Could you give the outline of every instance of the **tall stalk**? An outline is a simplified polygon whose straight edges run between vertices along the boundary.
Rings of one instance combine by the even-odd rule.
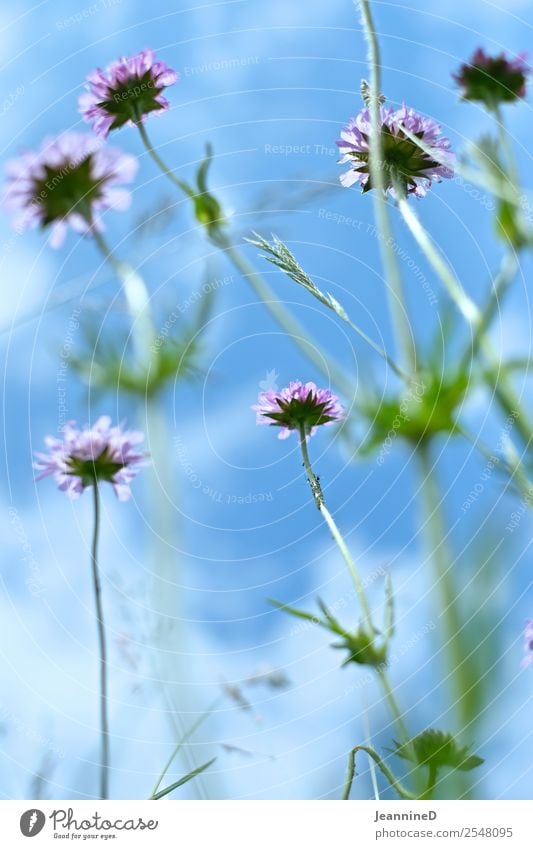
[[[91,554],[91,563],[99,645],[100,687],[100,724],[101,746],[100,785],[100,799],[108,799],[109,746],[109,729],[107,699],[107,653],[105,629],[98,564],[98,549],[100,522],[100,504],[98,483],[95,476],[93,485],[94,525]]]
[[[373,641],[377,632],[372,620],[372,615],[370,607],[359,572],[342,535],[334,519],[326,505],[321,485],[313,470],[309,456],[305,428],[302,424],[299,431],[300,448],[311,491],[316,505],[327,525],[349,571],[361,608],[367,636]],[[376,670],[377,675],[402,742],[407,743],[410,739],[404,720],[384,665],[380,665]]]
[[[416,371],[416,348],[407,312],[403,284],[394,248],[394,242],[384,190],[384,166],[381,126],[380,106],[381,86],[381,64],[379,44],[368,0],[360,0],[360,6],[364,31],[368,46],[368,56],[370,67],[370,106],[371,126],[369,159],[371,183],[373,190],[374,213],[380,236],[380,248],[386,279],[389,304],[398,350],[408,371],[412,372]]]
[[[471,696],[473,689],[466,660],[467,650],[464,644],[462,619],[458,604],[458,592],[453,579],[453,559],[447,547],[445,524],[438,487],[432,466],[427,443],[418,446],[418,455],[423,485],[422,494],[426,515],[426,532],[428,548],[434,568],[434,583],[440,595],[440,614],[443,624],[448,669],[453,685],[458,718],[461,730],[467,729],[473,720]]]

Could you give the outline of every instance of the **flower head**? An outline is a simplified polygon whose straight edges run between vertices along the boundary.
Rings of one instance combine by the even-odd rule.
[[[44,439],[49,453],[37,452],[34,466],[40,473],[37,480],[53,475],[60,490],[67,492],[71,499],[77,499],[86,488],[104,481],[111,483],[120,502],[128,500],[131,494],[129,485],[140,469],[146,462],[146,455],[135,447],[145,439],[141,432],[124,430],[120,425],[111,426],[111,418],[102,415],[93,426],[82,429],[75,428],[75,422],[70,422],[64,427],[62,440],[49,436]]]
[[[173,85],[178,81],[179,75],[164,62],[156,59],[153,50],[147,49],[128,57],[123,57],[111,63],[105,71],[99,68],[87,76],[86,92],[80,96],[79,105],[81,114],[97,134],[105,136],[112,130],[120,128],[125,124],[136,125],[151,112],[160,112],[169,109],[169,103],[162,94],[166,87]]]
[[[525,656],[522,662],[523,669],[533,664],[533,620],[527,620],[524,632],[524,644]]]
[[[504,102],[513,102],[526,96],[526,82],[530,69],[526,61],[526,54],[522,53],[513,59],[508,59],[503,52],[497,56],[489,56],[479,47],[473,55],[470,62],[463,64],[454,78],[461,88],[461,99],[483,102],[490,108]]]
[[[393,175],[403,184],[408,193],[423,197],[433,181],[437,182],[453,176],[454,155],[449,152],[450,141],[441,134],[441,127],[434,120],[422,116],[404,104],[401,108],[380,106],[380,127],[383,158],[383,171],[384,188],[394,196]],[[370,155],[371,117],[369,108],[365,108],[341,130],[341,139],[337,141],[341,155],[340,164],[350,163],[350,169],[341,175],[340,180],[343,186],[348,187],[358,182],[364,193],[374,188],[371,179],[369,159]],[[409,139],[403,131],[403,126],[426,146],[436,153],[434,158]]]
[[[315,434],[317,426],[331,424],[344,418],[344,411],[337,398],[329,389],[319,389],[314,382],[308,382],[304,384],[299,381],[293,381],[285,388],[279,391],[266,391],[259,394],[258,403],[251,407],[256,413],[256,420],[258,425],[270,425],[282,428],[278,436],[279,440],[287,438],[293,430],[300,432],[302,427],[307,438]]]
[[[436,770],[443,768],[450,768],[462,771],[469,771],[483,764],[484,760],[478,756],[472,755],[468,746],[461,746],[451,733],[429,728],[422,732],[408,741],[397,743],[395,753],[405,759],[410,760],[421,766],[427,766]]]
[[[69,226],[77,232],[88,233],[92,228],[101,229],[100,212],[108,208],[127,209],[131,199],[130,193],[118,184],[133,181],[138,165],[137,160],[117,149],[104,147],[96,137],[84,133],[66,132],[57,137],[45,139],[38,151],[26,153],[6,165],[8,175],[3,201],[6,210],[14,214],[13,223],[17,230],[37,226],[52,228],[50,242],[53,247],[59,247],[63,242]]]

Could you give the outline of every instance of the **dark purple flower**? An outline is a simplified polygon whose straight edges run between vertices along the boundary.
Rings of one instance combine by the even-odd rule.
[[[450,141],[441,135],[441,127],[434,120],[422,116],[404,104],[401,108],[380,106],[380,122],[383,159],[382,170],[385,190],[394,196],[393,173],[408,193],[423,197],[433,181],[437,182],[453,176],[454,155],[449,151]],[[336,142],[342,155],[340,164],[349,163],[350,169],[339,177],[342,185],[348,187],[358,182],[364,193],[372,189],[369,160],[370,154],[371,120],[370,110],[366,107],[341,130],[341,139]],[[404,134],[402,127],[418,137],[425,146],[435,151],[435,158],[425,152]]]
[[[513,59],[508,59],[503,52],[497,56],[489,56],[479,47],[468,63],[462,65],[454,78],[461,88],[461,96],[464,100],[479,101],[485,103],[490,109],[504,102],[512,102],[525,97],[527,76],[530,72],[525,53],[520,54]]]
[[[269,425],[283,428],[278,435],[279,440],[287,438],[293,430],[299,431],[303,427],[307,438],[315,434],[317,426],[331,424],[344,418],[344,410],[337,398],[329,389],[319,389],[313,381],[304,384],[299,381],[293,381],[285,388],[279,391],[266,391],[259,394],[258,403],[251,407],[256,413],[256,421],[258,425]]]
[[[144,436],[141,432],[124,430],[120,425],[112,427],[110,418],[102,415],[93,426],[80,430],[75,427],[75,422],[70,422],[64,427],[62,439],[49,436],[44,439],[49,453],[37,452],[34,466],[40,473],[37,480],[53,475],[59,489],[66,492],[72,500],[78,498],[86,488],[102,481],[111,483],[120,502],[128,500],[131,494],[129,484],[146,463],[146,454],[137,450],[136,446],[144,440]]]
[[[112,130],[120,128],[125,124],[136,125],[150,113],[163,111],[169,109],[169,103],[162,93],[165,89],[178,81],[179,75],[164,62],[156,59],[153,50],[147,49],[128,57],[123,57],[111,63],[105,71],[98,68],[87,76],[86,92],[81,95],[79,102],[80,113],[98,135],[105,136]]]
[[[129,191],[119,188],[119,184],[131,182],[137,171],[138,164],[135,158],[115,148],[103,147],[101,141],[94,136],[84,133],[66,132],[57,137],[45,139],[38,151],[25,153],[7,164],[7,180],[3,198],[3,205],[7,211],[13,213],[13,225],[18,230],[36,226],[51,227],[50,245],[58,248],[63,242],[69,226],[78,233],[88,233],[93,228],[102,229],[99,213],[109,208],[123,210],[129,206],[131,199]]]
[[[523,669],[533,664],[533,620],[527,620],[524,635],[524,649],[526,654],[522,662]]]

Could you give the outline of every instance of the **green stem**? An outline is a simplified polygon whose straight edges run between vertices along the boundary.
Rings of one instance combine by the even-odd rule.
[[[427,786],[422,796],[423,799],[431,799],[433,795],[436,785],[438,770],[437,772],[437,767],[432,763],[428,768],[428,779]]]
[[[440,608],[445,635],[445,648],[448,654],[448,670],[454,686],[454,696],[461,731],[467,728],[473,719],[471,700],[472,684],[466,662],[467,651],[463,641],[463,628],[462,619],[457,602],[457,592],[453,578],[451,556],[447,550],[445,528],[440,499],[427,445],[419,445],[420,468],[423,482],[423,497],[427,518],[426,522],[428,543],[435,572],[435,585],[441,599]]]
[[[434,245],[426,230],[422,226],[415,212],[409,204],[402,186],[399,180],[393,176],[393,184],[395,189],[398,207],[406,224],[419,246],[442,281],[450,296],[469,325],[474,325],[479,322],[480,317],[478,308],[465,292],[455,276]]]
[[[101,744],[100,795],[100,799],[108,799],[109,744],[109,729],[107,711],[107,657],[106,642],[98,564],[98,549],[100,518],[100,504],[98,483],[96,477],[93,484],[94,502],[94,528],[91,555],[92,572],[99,643],[100,667],[100,710]]]
[[[508,253],[503,257],[499,271],[492,284],[489,297],[485,306],[481,311],[480,318],[475,327],[472,340],[464,352],[460,360],[459,369],[460,373],[468,368],[469,364],[478,352],[480,344],[505,296],[516,274],[518,263],[514,253]]]
[[[507,176],[512,185],[513,192],[516,194],[519,184],[519,177],[518,168],[501,110],[500,106],[497,102],[492,109],[497,124],[499,141],[507,162]]]
[[[342,796],[342,800],[348,800],[349,798],[355,774],[355,757],[358,751],[364,751],[374,761],[393,788],[401,798],[409,800],[415,800],[420,797],[407,790],[395,776],[376,751],[371,746],[360,745],[353,748],[349,753],[347,773],[345,784]]]
[[[146,131],[144,123],[140,120],[137,125],[140,135],[144,145],[148,153],[154,162],[166,177],[181,191],[189,197],[194,197],[194,193],[188,184],[175,175],[174,173],[159,155],[153,146]]]
[[[383,146],[382,142],[380,109],[381,71],[380,49],[368,0],[360,0],[363,26],[368,45],[371,76],[370,83],[370,104],[371,126],[369,160],[375,217],[378,225],[380,248],[387,284],[389,304],[398,350],[403,353],[404,361],[408,371],[416,371],[416,348],[407,312],[402,280],[394,248],[394,243],[384,191]]]
[[[183,734],[176,744],[164,766],[155,784],[149,799],[152,800],[155,798],[161,784],[171,765],[183,744],[189,739],[200,726],[211,714],[218,706],[221,702],[223,698],[219,697],[209,706],[187,730]]]
[[[338,547],[350,573],[363,614],[366,632],[371,639],[375,637],[376,629],[373,623],[370,606],[359,573],[343,537],[326,505],[322,489],[319,480],[313,471],[308,452],[305,428],[302,424],[299,433],[301,451],[304,465],[315,503],[326,523],[334,540]],[[375,669],[397,728],[403,742],[408,743],[410,738],[386,671],[383,665]]]

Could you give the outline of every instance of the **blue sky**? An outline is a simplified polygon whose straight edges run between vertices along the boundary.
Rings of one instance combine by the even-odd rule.
[[[196,381],[170,385],[158,415],[116,394],[89,393],[68,367],[67,414],[83,422],[105,411],[145,428],[158,468],[135,483],[133,501],[121,506],[106,492],[101,554],[112,655],[113,792],[117,797],[146,797],[173,741],[172,722],[187,721],[216,697],[221,681],[239,681],[260,670],[283,669],[292,684],[286,691],[249,687],[254,711],[239,711],[228,702],[205,726],[189,753],[195,759],[219,756],[213,771],[188,792],[232,798],[338,798],[348,748],[363,737],[366,708],[375,745],[390,746],[391,731],[380,696],[362,671],[339,669],[339,658],[318,628],[295,632],[293,623],[265,602],[271,596],[309,608],[317,595],[339,605],[350,622],[354,603],[343,567],[311,501],[294,441],[278,442],[267,429],[257,429],[250,408],[263,381],[320,378],[273,322],[245,282],[205,239],[186,206],[148,159],[133,130],[123,130],[110,142],[140,156],[131,212],[105,216],[108,241],[143,272],[159,323],[207,282],[219,281]],[[192,175],[209,140],[215,149],[211,183],[231,216],[236,240],[249,229],[282,236],[320,286],[330,290],[368,332],[390,350],[393,344],[369,197],[338,187],[335,142],[342,124],[360,108],[359,79],[367,75],[366,50],[357,14],[349,0],[304,4],[240,0],[170,9],[167,2],[70,2],[4,3],[0,12],[0,45],[4,98],[0,135],[3,161],[64,129],[84,129],[76,104],[86,72],[149,45],[182,75],[170,92],[171,111],[147,127],[160,151],[185,179]],[[42,793],[54,798],[92,795],[96,784],[96,650],[89,569],[91,499],[72,504],[47,481],[35,486],[30,455],[58,425],[58,373],[65,344],[84,350],[78,318],[112,337],[126,323],[119,288],[91,244],[72,234],[61,251],[52,251],[38,232],[16,236],[3,215],[0,222],[5,473],[0,517],[3,533],[1,622],[4,688],[0,716],[3,749],[0,792],[4,798],[31,797],[35,772],[46,773]],[[520,672],[522,625],[531,612],[530,559],[531,518],[526,512],[514,534],[504,533],[516,504],[494,474],[466,515],[460,508],[483,471],[484,462],[466,441],[440,441],[434,449],[467,613],[481,605],[495,626],[487,663],[487,702],[474,739],[487,761],[478,793],[486,797],[526,798],[532,772],[525,741],[530,733],[531,676]],[[311,450],[332,507],[379,605],[386,570],[392,574],[398,606],[398,661],[391,671],[413,728],[452,723],[431,575],[424,551],[416,461],[405,447],[396,445],[382,467],[356,457],[330,429],[315,438]],[[457,150],[490,130],[490,120],[474,105],[461,105],[450,74],[479,44],[490,50],[532,51],[531,10],[525,2],[475,3],[422,3],[374,3],[383,56],[383,88],[391,103],[407,103],[439,120]],[[416,209],[474,298],[482,300],[501,255],[489,212],[456,180],[434,188]],[[395,384],[364,345],[316,302],[269,266],[261,266],[270,284],[363,392],[389,393]],[[447,298],[393,210],[394,232],[405,253],[401,264],[416,337],[441,344]],[[530,259],[525,258],[509,301],[495,323],[492,343],[507,356],[526,355],[531,345]],[[503,426],[488,396],[476,390],[466,403],[462,420],[494,447]],[[529,178],[531,106],[526,102],[505,112],[525,183]],[[172,206],[166,224],[141,231],[139,225],[161,205]],[[421,293],[411,259],[437,294],[436,305]],[[370,798],[369,775],[363,772],[353,794]],[[505,542],[480,578],[480,567],[502,535]],[[529,382],[517,380],[516,390],[531,402]],[[160,679],[173,681],[163,694]]]

